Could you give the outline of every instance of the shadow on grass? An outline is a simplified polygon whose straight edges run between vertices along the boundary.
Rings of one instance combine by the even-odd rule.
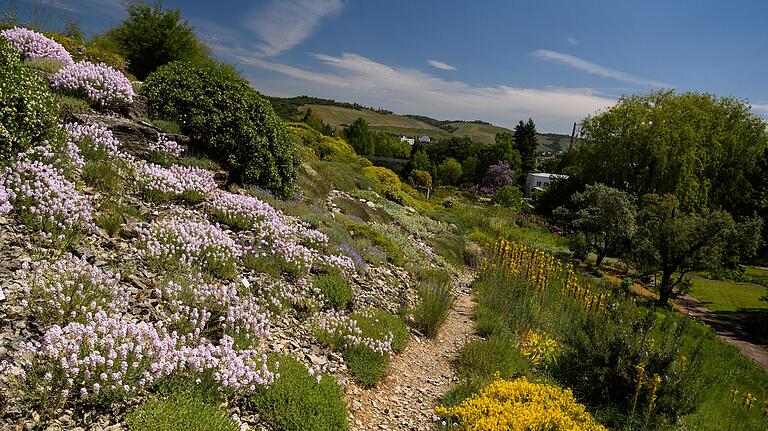
[[[746,341],[763,346],[768,346],[768,308],[741,308],[735,311],[720,311],[713,313],[720,319],[724,321],[736,322],[742,329],[742,334],[734,334]]]

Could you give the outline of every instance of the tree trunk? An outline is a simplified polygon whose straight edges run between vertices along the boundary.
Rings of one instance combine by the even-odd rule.
[[[659,303],[663,305],[667,304],[672,292],[671,283],[672,271],[664,269],[662,276],[661,284],[658,288],[659,292]]]
[[[596,258],[595,266],[599,269],[601,268],[602,261],[604,260],[606,254],[604,250],[600,251],[599,251]]]

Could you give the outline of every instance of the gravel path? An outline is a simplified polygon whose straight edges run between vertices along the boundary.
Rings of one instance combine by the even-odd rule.
[[[433,409],[439,396],[446,392],[456,380],[452,363],[463,345],[475,338],[475,325],[472,317],[475,304],[470,292],[471,277],[465,276],[458,284],[454,308],[435,339],[431,340],[413,336],[405,351],[393,358],[388,374],[376,389],[364,390],[352,385],[348,388],[347,397],[352,415],[351,431],[376,430],[433,430],[432,419]]]

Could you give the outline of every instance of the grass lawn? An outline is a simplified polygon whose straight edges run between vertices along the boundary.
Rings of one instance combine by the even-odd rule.
[[[755,308],[768,310],[768,302],[759,300],[766,294],[766,289],[759,285],[729,281],[711,280],[699,277],[692,277],[693,286],[691,290],[691,294],[698,299],[706,304],[709,309],[714,312],[734,312],[744,309],[751,309]]]
[[[759,277],[768,277],[768,269],[759,268],[755,267],[748,267],[746,268],[745,269],[744,274],[747,275]]]

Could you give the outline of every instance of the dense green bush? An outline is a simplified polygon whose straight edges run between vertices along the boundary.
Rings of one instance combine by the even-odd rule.
[[[11,159],[18,153],[56,134],[56,129],[58,106],[55,98],[45,82],[34,72],[25,67],[21,61],[21,55],[8,44],[4,39],[0,37],[0,165]]]
[[[354,347],[347,350],[345,354],[348,369],[355,382],[362,387],[367,388],[372,388],[383,379],[389,364],[389,358],[365,347]]]
[[[277,429],[283,431],[342,431],[348,429],[347,412],[342,390],[333,377],[329,375],[322,374],[319,382],[309,374],[307,368],[295,359],[285,356],[272,356],[269,362],[278,361],[280,377],[268,388],[261,389],[250,398],[253,408],[265,420]]]
[[[331,273],[333,274],[322,274],[315,277],[314,283],[314,287],[319,289],[328,304],[336,310],[344,309],[352,298],[353,294],[352,290],[346,280],[339,274]]]
[[[496,191],[496,192],[492,199],[492,203],[499,205],[506,208],[518,209],[522,208],[523,202],[523,194],[519,187],[512,185],[505,185]]]
[[[222,163],[224,167],[231,171],[233,179],[262,186],[281,197],[288,197],[293,189],[297,168],[300,162],[297,144],[288,135],[282,122],[275,114],[267,101],[230,67],[216,64],[201,65],[184,62],[173,62],[161,67],[146,79],[145,88],[152,117],[179,123],[183,132],[199,142],[202,150]]]
[[[401,353],[405,348],[409,339],[409,333],[406,325],[400,317],[381,309],[373,308],[352,314],[352,318],[358,321],[358,326],[362,331],[361,336],[377,339],[384,339],[388,333],[392,333],[393,338],[392,343],[392,348],[395,353]]]
[[[151,6],[141,1],[126,4],[128,16],[119,26],[110,30],[104,37],[115,46],[128,62],[128,71],[134,75],[140,80],[144,80],[149,74],[161,66],[174,61],[189,61],[206,60],[208,56],[206,48],[196,37],[192,28],[186,20],[182,20],[180,10],[162,10],[162,3]]]

